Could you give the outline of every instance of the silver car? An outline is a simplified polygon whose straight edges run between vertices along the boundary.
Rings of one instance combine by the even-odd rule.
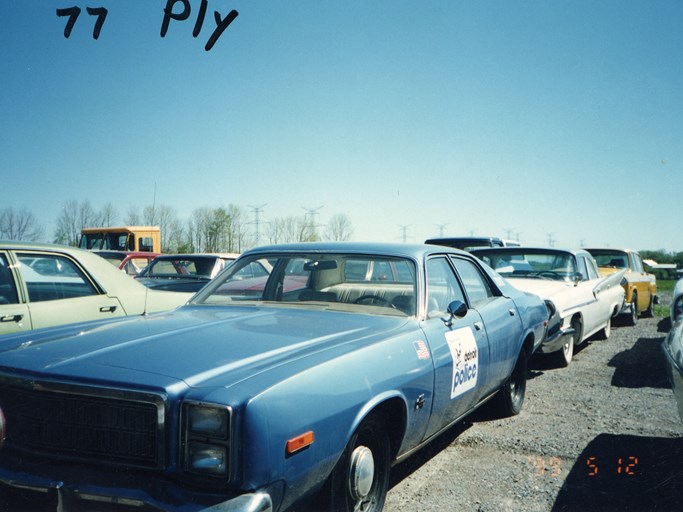
[[[679,415],[683,422],[683,278],[677,282],[674,289],[671,307],[671,320],[672,326],[670,331],[662,346],[667,362],[667,370],[672,387],[677,403]]]

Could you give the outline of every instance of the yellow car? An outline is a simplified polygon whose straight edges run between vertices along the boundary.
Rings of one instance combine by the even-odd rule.
[[[598,265],[600,273],[605,276],[616,272],[622,269],[627,269],[621,283],[625,291],[625,299],[624,310],[620,313],[628,315],[628,320],[631,325],[636,325],[639,316],[651,317],[653,313],[653,305],[658,303],[656,279],[654,275],[646,272],[643,265],[642,259],[638,252],[628,249],[618,249],[603,248],[599,249],[587,249],[595,259]]]

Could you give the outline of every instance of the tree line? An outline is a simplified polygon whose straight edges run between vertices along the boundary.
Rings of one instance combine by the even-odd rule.
[[[78,246],[81,230],[86,227],[109,227],[121,225],[152,225],[160,227],[162,251],[167,253],[214,252],[231,252],[240,253],[249,248],[267,243],[281,243],[319,241],[349,241],[354,233],[350,219],[344,214],[336,214],[330,217],[325,225],[317,224],[313,215],[295,215],[276,218],[270,221],[253,222],[245,208],[231,204],[226,207],[201,207],[194,210],[189,219],[181,220],[173,207],[164,204],[147,206],[141,209],[132,207],[123,216],[111,202],[96,210],[88,200],[69,200],[62,204],[57,218],[55,231],[52,237],[46,237],[44,230],[34,214],[25,208],[15,209],[11,207],[0,210],[0,239],[31,241],[51,239],[53,243],[74,246]]]

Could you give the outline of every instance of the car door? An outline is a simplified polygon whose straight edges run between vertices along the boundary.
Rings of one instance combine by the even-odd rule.
[[[23,295],[22,290],[17,281],[18,276],[12,269],[9,254],[4,251],[0,251],[0,335],[13,333],[25,330],[30,330],[32,326],[30,312]]]
[[[523,326],[516,306],[512,300],[502,295],[495,285],[491,283],[477,263],[467,258],[461,257],[451,257],[464,288],[470,307],[478,312],[482,319],[489,344],[489,364],[486,382],[479,386],[476,396],[477,402],[500,387],[512,372],[517,359],[522,342]]]
[[[631,259],[631,264],[632,272],[631,277],[635,285],[637,292],[637,306],[639,311],[642,311],[648,308],[652,300],[652,294],[651,283],[652,279],[649,274],[645,270],[640,255],[632,252],[628,255]]]
[[[23,282],[23,287],[28,298],[28,303],[33,329],[82,321],[110,318],[126,314],[116,298],[111,298],[100,292],[92,281],[76,262],[61,254],[35,252],[15,252],[17,268]]]
[[[585,338],[592,333],[604,325],[606,319],[611,316],[610,307],[610,301],[601,299],[602,292],[600,292],[598,286],[601,280],[606,279],[601,277],[593,261],[587,257],[582,255],[577,258],[578,271],[582,274],[582,279],[574,286],[574,303],[583,314],[583,337]]]
[[[446,256],[437,256],[426,260],[426,309],[422,328],[430,348],[435,372],[433,405],[426,436],[431,436],[467,412],[475,404],[477,387],[485,381],[489,358],[488,340],[481,316],[476,309],[467,308],[465,316],[450,319],[447,311],[448,305],[457,300],[467,305],[466,296],[450,262]]]

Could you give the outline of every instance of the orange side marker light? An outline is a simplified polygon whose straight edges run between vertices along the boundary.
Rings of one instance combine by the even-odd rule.
[[[314,435],[313,431],[309,431],[287,441],[286,446],[286,454],[292,454],[297,452],[310,445],[314,442]]]

